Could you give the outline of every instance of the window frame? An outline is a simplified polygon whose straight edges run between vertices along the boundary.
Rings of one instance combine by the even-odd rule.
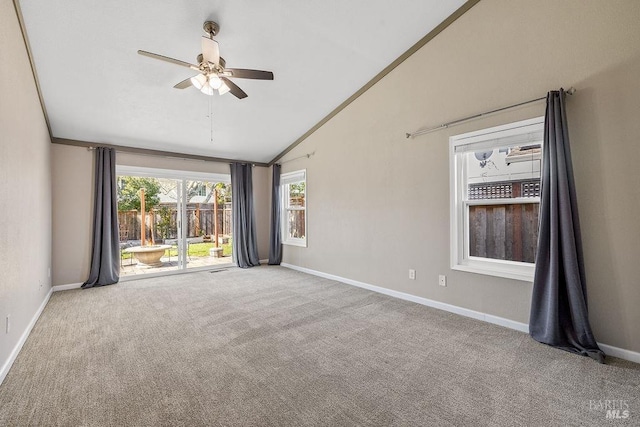
[[[499,145],[499,139],[506,138],[513,138],[526,135],[544,130],[544,117],[538,117],[531,119],[525,120],[449,137],[450,177],[450,269],[532,282],[535,270],[535,263],[469,256],[469,206],[478,205],[540,203],[540,197],[521,197],[509,199],[489,199],[469,200],[465,193],[468,182],[463,154],[471,150],[456,152],[457,147],[477,145],[481,148],[483,143],[487,148],[492,140]]]
[[[280,204],[281,212],[281,228],[282,244],[303,247],[307,247],[307,237],[308,233],[307,220],[307,211],[308,195],[306,181],[306,169],[305,169],[280,174],[281,198]],[[289,211],[303,211],[304,215],[305,237],[301,238],[290,237],[289,220]],[[289,199],[289,185],[298,183],[305,183],[304,202],[304,207],[291,207],[288,205]]]

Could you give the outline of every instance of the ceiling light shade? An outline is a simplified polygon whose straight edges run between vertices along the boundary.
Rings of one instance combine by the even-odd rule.
[[[215,91],[223,86],[222,80],[216,75],[208,75],[200,74],[195,76],[190,79],[193,86],[200,90],[203,93],[209,95],[213,95]]]
[[[208,78],[209,86],[210,86],[214,89],[219,89],[223,83],[217,75],[209,75]]]
[[[206,77],[202,74],[197,74],[199,75],[195,76],[190,79],[193,86],[200,90],[203,88],[207,81]]]
[[[231,90],[229,88],[224,82],[221,82],[221,84],[218,90],[219,95],[223,95]]]
[[[203,86],[200,90],[203,93],[207,95],[213,95],[215,91],[214,90],[208,83],[204,85]]]

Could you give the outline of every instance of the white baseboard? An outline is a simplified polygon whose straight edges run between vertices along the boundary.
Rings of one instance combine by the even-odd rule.
[[[22,334],[19,340],[10,354],[8,360],[4,363],[0,369],[0,386],[7,375],[18,355],[36,323],[49,300],[53,292],[53,288],[51,288],[45,297],[43,301]]]
[[[258,261],[262,264],[268,264],[268,259],[261,259]]]
[[[623,359],[634,362],[640,364],[640,353],[616,347],[601,343],[598,343],[599,347],[603,350],[606,355]]]
[[[52,287],[52,291],[55,292],[68,290],[81,288],[81,287],[83,283],[70,283],[72,284],[57,285]]]
[[[508,319],[441,302],[397,291],[338,276],[321,272],[314,270],[285,263],[281,263],[281,266],[336,281],[366,289],[379,293],[431,307],[468,317],[528,333],[528,325]]]
[[[417,303],[423,305],[479,320],[527,333],[529,332],[529,328],[528,324],[523,323],[500,317],[441,302],[393,290],[342,277],[286,263],[281,263],[281,266],[302,272],[362,288],[397,298]],[[600,347],[607,355],[638,363],[640,363],[640,353],[620,348],[605,344],[597,343]]]

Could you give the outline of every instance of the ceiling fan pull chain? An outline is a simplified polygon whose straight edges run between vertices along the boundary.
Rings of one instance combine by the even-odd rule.
[[[213,97],[209,97],[209,107],[210,127],[210,141],[213,145],[213,113],[212,109]]]

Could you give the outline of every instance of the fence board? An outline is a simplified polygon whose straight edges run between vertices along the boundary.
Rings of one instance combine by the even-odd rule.
[[[493,258],[498,259],[505,259],[506,247],[508,245],[505,238],[506,234],[506,206],[500,206],[493,210],[493,219],[492,217],[493,230],[494,254]]]
[[[496,208],[495,206],[491,206],[486,208],[485,212],[486,218],[486,225],[485,223],[486,231],[485,243],[486,247],[486,257],[496,259],[496,245],[495,236],[496,232],[494,229],[495,224],[493,219]]]
[[[473,210],[473,215],[470,214],[469,218],[470,226],[470,236],[474,236],[470,241],[470,253],[472,256],[485,257],[487,256],[487,245],[486,238],[487,234],[486,217],[486,207],[480,206],[476,206]]]
[[[522,205],[512,205],[513,217],[513,235],[514,239],[512,243],[513,249],[513,256],[512,260],[523,260],[522,229]]]
[[[507,205],[505,211],[505,235],[504,237],[506,242],[512,242],[512,244],[505,244],[505,259],[510,260],[514,260],[514,209],[514,205]]]
[[[469,239],[470,255],[480,257],[496,259],[503,259],[534,263],[538,231],[538,218],[539,204],[528,204],[504,205],[470,206],[469,211]]]

